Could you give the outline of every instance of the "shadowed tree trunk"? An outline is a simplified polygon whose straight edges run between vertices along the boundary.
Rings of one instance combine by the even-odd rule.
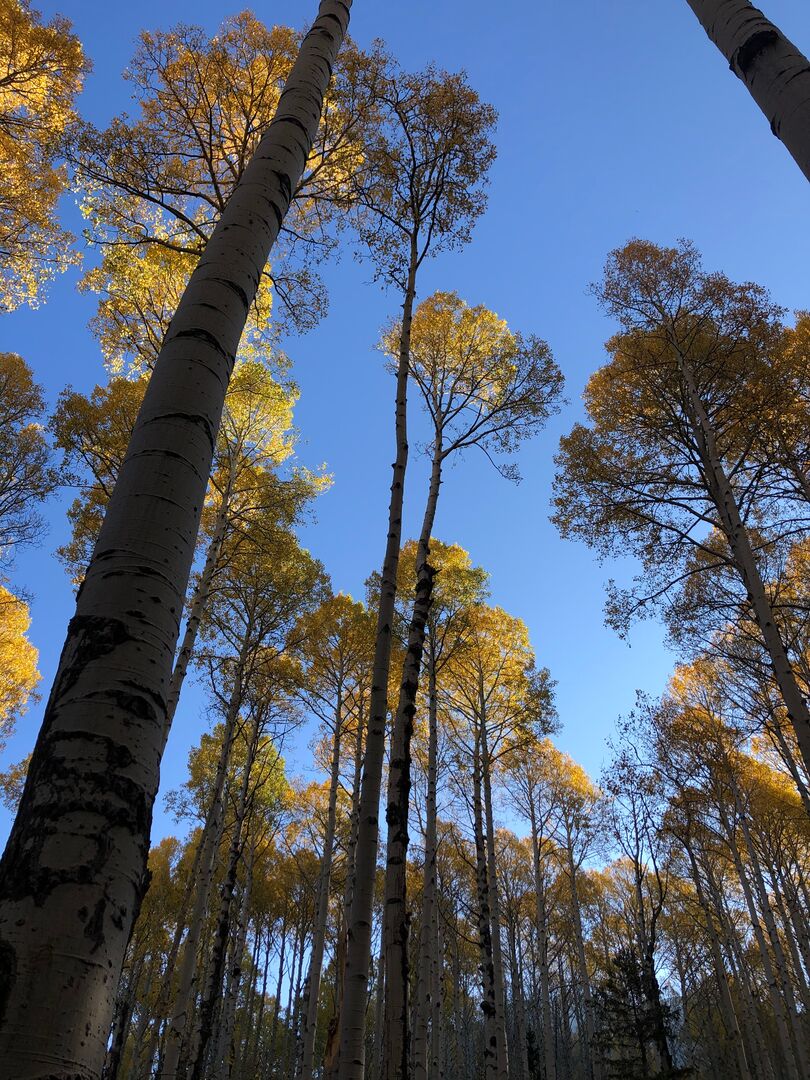
[[[340,1029],[339,1080],[362,1080],[364,1074],[365,1032],[375,873],[379,834],[379,810],[384,752],[388,686],[398,563],[401,541],[404,485],[408,454],[407,429],[407,392],[411,326],[415,296],[418,255],[416,235],[411,239],[408,277],[404,296],[396,393],[396,450],[388,518],[388,534],[382,571],[368,725],[366,738],[353,872],[352,903],[347,935],[346,959]]]
[[[407,1047],[409,1040],[408,1023],[409,953],[408,948],[409,926],[406,897],[407,852],[409,843],[408,822],[411,781],[411,743],[427,621],[431,606],[434,571],[429,564],[429,544],[435,517],[441,483],[443,447],[440,426],[434,436],[434,448],[430,483],[417,550],[415,595],[397,708],[392,727],[386,818],[388,827],[386,859],[386,883],[383,925],[385,938],[386,962],[385,1024],[386,1040],[385,1060],[388,1080],[408,1080]],[[434,843],[435,847],[435,792],[434,788]],[[426,970],[424,980],[430,978]]]
[[[426,1080],[433,1073],[428,1073],[428,1031],[431,1020],[435,1028],[440,1018],[436,1009],[433,964],[441,961],[436,957],[438,942],[438,924],[436,906],[436,875],[437,831],[436,826],[438,729],[434,643],[431,636],[428,661],[429,734],[427,792],[425,815],[425,857],[423,879],[419,957],[415,1009],[412,1066],[414,1080]],[[431,1069],[436,1070],[438,1062],[431,1060]]]
[[[339,695],[335,712],[327,821],[317,894],[316,916],[308,971],[304,988],[302,1007],[301,1059],[298,1073],[302,1080],[311,1080],[312,1075],[318,1006],[328,913],[332,861],[336,827],[338,793],[340,778],[340,758],[343,721],[341,696]]]
[[[0,969],[6,973],[0,1000],[0,1076],[22,1080],[69,1076],[76,1080],[96,1080],[102,1068],[123,958],[144,885],[150,828],[166,720],[167,696],[183,603],[225,395],[239,341],[264,267],[303,171],[317,130],[334,62],[348,24],[350,0],[323,0],[280,98],[278,111],[236,187],[190,280],[164,340],[70,625],[14,826],[0,866]]]
[[[763,13],[747,0],[687,0],[707,34],[727,60],[733,72],[742,80],[768,120],[774,135],[782,141],[806,177],[810,181],[810,62]]]

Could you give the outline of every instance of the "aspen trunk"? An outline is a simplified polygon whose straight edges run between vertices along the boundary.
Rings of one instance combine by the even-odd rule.
[[[755,848],[748,823],[742,810],[738,805],[738,815],[752,873],[754,887],[773,953],[779,985],[787,1009],[796,1060],[797,1072],[802,1076],[810,1076],[805,1037],[791,981],[786,957],[774,918],[758,855]]]
[[[480,737],[481,747],[481,771],[483,783],[487,869],[489,881],[489,888],[495,1005],[495,1021],[498,1032],[497,1053],[498,1080],[508,1080],[508,1060],[506,1030],[504,971],[501,935],[501,920],[494,836],[494,822],[491,781],[491,767],[487,737],[483,691],[481,691]]]
[[[165,1036],[165,1048],[159,1080],[177,1080],[181,1051],[196,993],[199,976],[198,951],[210,897],[224,821],[224,790],[242,695],[241,680],[237,679],[228,704],[223,736],[212,793],[212,799],[200,841],[197,879],[193,907],[183,948],[174,1003]]]
[[[218,1035],[216,1057],[212,1073],[221,1080],[230,1080],[235,1058],[235,1025],[237,1001],[242,974],[247,932],[248,911],[251,893],[253,853],[251,852],[246,873],[246,879],[240,905],[235,936],[233,942],[225,994],[223,998]]]
[[[216,1006],[221,994],[228,939],[230,934],[232,904],[236,889],[238,869],[243,849],[242,834],[247,813],[250,779],[259,739],[259,724],[254,720],[242,776],[233,824],[226,871],[221,890],[219,909],[204,990],[197,1014],[192,1036],[188,1070],[189,1080],[201,1080],[208,1059],[214,1028],[214,1017]]]
[[[531,834],[536,905],[535,912],[539,954],[540,982],[540,1000],[542,1020],[544,1050],[545,1080],[556,1080],[556,1073],[549,978],[548,947],[548,931],[546,905],[546,889],[542,874],[540,840],[533,797],[529,797]]]
[[[385,1031],[385,1080],[409,1080],[408,990],[410,981],[408,941],[409,922],[407,908],[406,883],[409,806],[411,783],[411,744],[427,622],[431,606],[434,571],[429,564],[429,546],[440,490],[442,466],[442,443],[441,430],[438,425],[435,433],[431,478],[417,549],[415,595],[397,707],[391,731],[386,819],[388,827],[387,840],[385,895],[383,926],[386,952]]]
[[[785,996],[781,993],[765,939],[751,887],[740,854],[732,826],[725,812],[721,806],[720,814],[726,833],[726,839],[742,889],[761,959],[771,1005],[773,1013],[786,1076],[799,1080],[788,1031]]]
[[[716,980],[718,985],[721,1011],[738,1069],[740,1080],[752,1080],[751,1074],[739,1025],[729,987],[718,932],[708,903],[695,855],[688,843],[684,844],[688,855],[698,901],[704,914]]]
[[[337,1080],[337,1072],[339,1064],[338,1043],[339,1030],[343,1004],[342,997],[345,973],[347,934],[351,911],[358,825],[365,727],[365,689],[358,687],[357,724],[355,733],[354,764],[352,790],[352,805],[350,821],[350,833],[346,857],[346,872],[342,902],[342,923],[336,956],[335,987],[335,1013],[330,1025],[325,1054],[325,1080]]]
[[[443,980],[444,939],[439,921],[438,901],[433,904],[432,918],[435,928],[435,952],[432,963],[431,998],[431,1018],[429,1072],[430,1080],[444,1080],[443,1033],[443,993],[442,988]]]
[[[773,134],[782,141],[806,177],[810,181],[810,62],[761,11],[746,0],[687,0],[690,6],[709,37],[729,63],[731,69],[744,83],[769,122]]]
[[[287,939],[287,913],[285,913],[281,929],[281,941],[279,955],[279,961],[274,999],[274,1007],[271,1028],[269,1053],[268,1070],[272,1073],[275,1068],[278,1055],[277,1050],[281,995],[284,969],[284,962]]]
[[[770,604],[751,544],[747,529],[742,522],[736,498],[717,451],[714,430],[698,392],[690,365],[681,357],[681,368],[686,396],[686,410],[696,438],[708,481],[709,491],[741,579],[745,587],[770,660],[776,682],[795,732],[805,767],[810,773],[810,709],[800,690]]]
[[[499,1041],[504,1037],[497,1023],[497,1004],[493,955],[492,926],[489,892],[490,884],[484,827],[480,745],[480,729],[476,736],[473,769],[473,806],[476,859],[477,917],[480,952],[481,956],[482,996],[481,1009],[484,1015],[484,1051],[483,1070],[484,1080],[499,1080]]]
[[[237,185],[188,284],[162,345],[71,621],[17,816],[0,867],[0,968],[7,974],[0,1004],[0,1077],[4,1080],[36,1080],[61,1074],[77,1080],[96,1080],[102,1068],[120,971],[145,879],[151,821],[166,723],[166,700],[185,593],[226,390],[242,331],[262,272],[310,153],[334,61],[348,24],[350,0],[323,0],[281,95],[277,112]]]
[[[364,1080],[365,1033],[374,892],[379,835],[379,808],[383,768],[388,687],[397,574],[401,541],[404,486],[408,455],[407,428],[407,394],[412,316],[415,297],[418,256],[415,236],[411,243],[409,270],[403,305],[396,393],[396,450],[388,518],[388,534],[382,570],[370,703],[359,811],[351,910],[347,933],[346,963],[340,1023],[339,1080]]]
[[[423,873],[419,959],[417,978],[412,1065],[414,1080],[428,1080],[428,1032],[434,996],[431,975],[437,948],[436,889],[436,844],[438,726],[436,688],[435,653],[431,639],[428,660],[429,735],[427,789],[425,816],[425,857]],[[436,1070],[436,1064],[432,1062],[432,1070]],[[435,1026],[436,1017],[434,1012],[433,1021]]]
[[[584,935],[572,843],[569,837],[566,853],[567,857],[572,907],[574,918],[575,943],[582,993],[584,1021],[583,1030],[584,1055],[586,1071],[589,1080],[596,1080],[598,1071],[596,1067],[594,1051],[593,1001],[584,943]]]
[[[117,1001],[110,1045],[106,1057],[102,1075],[103,1080],[117,1080],[122,1055],[131,1022],[137,986],[143,967],[143,956],[137,962],[133,963],[125,986],[119,989],[119,997]]]
[[[327,820],[318,886],[316,915],[308,973],[304,989],[302,1008],[303,1024],[301,1040],[301,1059],[299,1075],[303,1080],[312,1080],[313,1061],[322,965],[323,961],[328,913],[332,858],[335,838],[338,792],[340,777],[340,759],[342,724],[342,703],[339,696],[335,714]]]
[[[182,641],[174,663],[166,701],[166,720],[163,744],[164,749],[179,701],[182,688],[194,650],[199,629],[215,575],[218,569],[227,527],[233,480],[233,465],[231,467],[228,483],[221,502],[212,536],[207,549],[205,562],[190,605]]]

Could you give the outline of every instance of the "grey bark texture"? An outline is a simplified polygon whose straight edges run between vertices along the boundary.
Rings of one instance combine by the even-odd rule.
[[[746,0],[687,0],[707,34],[729,63],[731,69],[744,83],[769,122],[774,135],[781,140],[806,177],[810,181],[810,62],[759,9]]]
[[[150,828],[166,720],[167,696],[183,604],[224,398],[238,345],[260,277],[306,163],[316,133],[333,64],[348,25],[350,0],[324,0],[287,82],[275,116],[232,195],[191,278],[164,340],[69,628],[17,817],[0,868],[0,1077],[4,1080],[96,1080],[102,1068],[124,953],[145,881]]]

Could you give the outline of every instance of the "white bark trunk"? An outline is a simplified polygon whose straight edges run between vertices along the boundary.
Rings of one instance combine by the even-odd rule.
[[[404,296],[396,395],[396,449],[388,519],[388,534],[382,572],[372,679],[370,709],[366,739],[356,847],[351,912],[347,932],[346,962],[340,1022],[339,1080],[364,1080],[365,1032],[374,891],[379,835],[379,813],[387,712],[387,698],[397,573],[401,541],[404,486],[408,455],[407,428],[407,392],[412,314],[415,295],[418,256],[415,237],[411,245],[409,272]]]
[[[227,385],[250,305],[316,134],[332,67],[348,23],[350,0],[323,0],[280,98],[278,110],[231,197],[190,280],[164,340],[69,628],[17,817],[0,868],[0,968],[6,975],[0,1002],[0,1079],[33,1080],[63,1074],[77,1080],[95,1080],[101,1073],[124,953],[143,886],[166,715],[166,700],[187,583]]]
[[[769,122],[774,135],[782,141],[806,177],[810,181],[810,62],[764,14],[747,0],[687,0],[690,6],[709,37],[728,61],[732,70],[744,83]]]
[[[775,679],[796,735],[798,746],[806,769],[810,772],[810,709],[800,689],[772,610],[746,528],[742,522],[736,498],[717,450],[714,429],[698,392],[690,364],[681,355],[681,369],[686,397],[686,411],[694,432],[706,473],[709,491],[741,579],[747,591],[753,613],[770,659]]]
[[[337,801],[340,778],[340,760],[342,725],[342,703],[339,697],[335,713],[327,820],[318,886],[316,917],[311,948],[309,968],[304,990],[302,1010],[301,1060],[299,1074],[302,1080],[312,1080],[313,1063],[322,967],[324,953],[328,912],[332,861],[336,827]]]

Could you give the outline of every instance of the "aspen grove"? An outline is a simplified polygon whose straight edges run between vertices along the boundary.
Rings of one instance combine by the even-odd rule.
[[[304,0],[238,11],[202,0],[113,8],[94,0],[0,0],[0,1042],[0,1080],[804,1080],[810,1070],[810,308],[807,271],[810,108],[809,15],[798,0],[775,0],[767,13],[742,0],[560,5],[394,5]]]

